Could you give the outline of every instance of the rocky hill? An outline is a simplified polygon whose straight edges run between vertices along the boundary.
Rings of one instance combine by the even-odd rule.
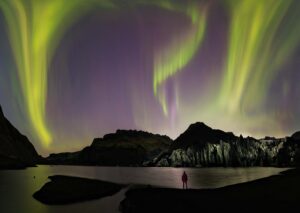
[[[7,169],[22,168],[35,165],[36,162],[39,157],[34,147],[27,138],[27,137],[21,134],[5,117],[0,106],[0,169]]]
[[[114,133],[105,135],[104,137],[95,139],[91,145],[78,152],[68,153],[51,154],[43,163],[48,164],[92,165],[112,166],[159,166],[182,167],[201,167],[224,166],[300,166],[300,132],[295,133],[291,137],[279,138],[267,137],[263,139],[257,139],[250,137],[237,136],[230,132],[225,132],[221,130],[213,129],[203,123],[198,122],[190,125],[186,131],[173,141],[167,136],[156,135],[142,131],[128,130],[119,130]]]
[[[51,154],[48,158],[45,159],[45,163],[50,164],[65,164],[88,165],[117,166],[141,166],[145,162],[151,160],[160,153],[168,150],[172,142],[170,138],[166,136],[157,135],[141,131],[131,130],[117,130],[116,133],[108,134],[101,138],[95,138],[91,145],[78,152],[70,153]]]
[[[155,166],[165,166],[180,167],[184,166],[193,167],[224,166],[293,166],[300,165],[299,156],[300,158],[300,151],[299,146],[300,142],[299,133],[295,133],[292,137],[288,137],[279,139],[267,137],[264,139],[257,139],[249,137],[245,138],[241,136],[237,137],[232,133],[213,129],[207,126],[203,123],[196,123],[191,125],[190,125],[188,129],[176,139],[167,152],[162,153],[151,161],[148,165]]]

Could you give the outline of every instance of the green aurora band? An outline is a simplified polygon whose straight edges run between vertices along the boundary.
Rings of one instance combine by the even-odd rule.
[[[300,26],[295,17],[298,12],[299,5],[294,6],[298,1],[286,0],[226,0],[222,2],[228,12],[229,18],[229,24],[227,54],[222,72],[221,84],[217,97],[212,98],[212,103],[208,104],[207,114],[214,115],[216,110],[220,111],[224,110],[237,117],[257,108],[262,104],[272,80],[282,66],[295,51],[300,42]],[[51,144],[54,133],[48,128],[47,123],[46,109],[48,72],[51,61],[57,47],[65,32],[81,17],[96,7],[109,9],[122,7],[121,2],[110,0],[72,0],[68,1],[60,0],[0,0],[0,8],[6,21],[9,38],[17,69],[17,84],[20,89],[20,104],[25,106],[25,111],[34,133],[46,149]],[[167,101],[166,84],[168,80],[183,70],[195,56],[204,40],[207,26],[207,15],[209,11],[208,1],[190,1],[184,2],[168,0],[164,1],[160,0],[154,1],[137,0],[126,4],[134,6],[143,5],[152,5],[168,10],[184,14],[191,20],[190,30],[182,35],[174,35],[167,46],[154,53],[153,72],[153,93],[161,106],[165,116],[169,116]],[[205,114],[205,107],[202,112]]]
[[[48,72],[52,57],[59,42],[66,31],[75,21],[96,6],[103,8],[113,8],[118,7],[117,1],[103,0],[92,0],[88,2],[81,0],[73,0],[68,2],[61,0],[0,0],[0,6],[5,18],[10,41],[17,68],[17,76],[18,82],[15,83],[20,86],[21,96],[19,97],[21,105],[25,104],[26,114],[37,137],[46,148],[52,143],[52,133],[47,125],[46,110]],[[163,111],[167,114],[167,108],[164,93],[158,94],[158,89],[167,79],[185,66],[190,60],[198,49],[203,38],[205,26],[205,18],[204,14],[200,14],[195,4],[187,4],[187,6],[170,1],[154,1],[150,2],[142,0],[138,0],[132,5],[141,4],[154,5],[162,8],[183,13],[190,17],[192,22],[196,27],[182,39],[177,44],[178,40],[175,38],[173,44],[163,52],[163,56],[160,54],[156,55],[153,85],[154,91],[163,107]]]
[[[161,6],[166,9],[177,11],[180,11],[185,14],[189,17],[192,23],[192,29],[182,36],[175,36],[167,47],[160,52],[156,53],[154,59],[153,86],[154,95],[158,98],[158,100],[162,107],[164,115],[168,116],[168,109],[166,97],[166,92],[164,89],[164,83],[170,78],[175,75],[185,67],[191,60],[195,55],[200,47],[202,42],[204,38],[206,26],[206,7],[203,5],[199,5],[194,2],[183,8],[179,8],[175,6],[170,3],[162,3]]]
[[[17,73],[22,95],[21,103],[25,103],[26,112],[33,129],[38,138],[46,148],[52,142],[52,134],[47,126],[45,111],[47,96],[47,81],[49,64],[56,47],[63,34],[74,21],[90,7],[81,0],[64,1],[60,0],[0,0],[0,9],[2,10],[7,23],[7,28],[14,57],[16,62],[18,73]],[[94,1],[102,6],[112,6],[108,1]],[[82,12],[79,15],[78,11]]]
[[[245,113],[253,111],[262,104],[268,91],[270,84],[283,64],[288,60],[298,46],[300,41],[299,32],[300,34],[300,26],[298,20],[294,19],[287,19],[297,13],[297,6],[292,4],[297,2],[290,0],[244,0],[242,1],[230,0],[226,2],[229,10],[230,18],[229,35],[227,55],[227,59],[224,66],[222,86],[219,95],[219,103],[225,110],[231,114],[240,113]],[[289,16],[285,15],[289,12]]]

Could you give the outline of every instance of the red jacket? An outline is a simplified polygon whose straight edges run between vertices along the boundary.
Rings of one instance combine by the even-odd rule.
[[[188,178],[185,172],[182,176],[182,180],[183,182],[187,182]]]

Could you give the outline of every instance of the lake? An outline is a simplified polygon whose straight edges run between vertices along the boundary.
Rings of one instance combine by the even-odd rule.
[[[67,205],[48,206],[41,203],[32,198],[32,194],[39,189],[48,181],[47,177],[53,175],[64,175],[77,176],[97,179],[119,183],[130,184],[144,184],[165,187],[178,188],[182,188],[181,176],[185,170],[189,178],[188,188],[215,188],[233,184],[245,182],[277,174],[282,171],[287,170],[286,168],[261,167],[241,168],[169,168],[145,167],[141,168],[133,167],[101,167],[79,166],[39,166],[22,170],[0,170],[0,212],[18,213],[19,212],[42,212],[49,213],[70,212],[75,213],[90,212],[109,213],[118,212],[118,206],[128,188],[122,190],[113,196],[91,201]]]

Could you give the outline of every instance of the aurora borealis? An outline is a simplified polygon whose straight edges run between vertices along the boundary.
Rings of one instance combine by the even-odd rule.
[[[55,0],[0,0],[0,103],[9,120],[30,138],[42,153],[67,151],[88,145],[94,138],[119,129],[138,129],[168,135],[175,138],[193,122],[202,121],[213,127],[222,129],[236,133],[260,137],[267,135],[284,136],[300,129],[300,84],[299,62],[300,52],[300,2],[296,0],[204,0],[200,1],[166,0],[149,1],[143,0],[124,1],[110,0],[75,0],[71,1]]]

